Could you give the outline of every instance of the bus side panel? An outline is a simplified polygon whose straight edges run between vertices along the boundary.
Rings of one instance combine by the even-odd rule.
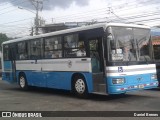
[[[26,77],[27,81],[27,84],[30,86],[38,86],[38,82],[36,85],[35,80],[35,79],[33,75],[34,72],[32,71],[18,71],[16,72],[17,80],[17,85],[19,83],[19,79],[18,81],[20,73],[24,73]],[[41,74],[40,72],[39,74]],[[41,86],[40,85],[40,87],[41,87]]]
[[[91,93],[93,92],[93,80],[92,73],[83,73],[83,74],[85,78],[88,89],[88,92]]]
[[[49,88],[54,88],[58,89],[71,90],[71,87],[72,77],[74,73],[75,72],[46,72],[45,74],[44,72],[44,77],[46,82],[46,86]],[[84,73],[80,73],[78,74],[82,74],[85,78],[87,84],[88,90],[88,92],[92,92],[93,90],[92,80],[92,76],[91,73],[87,73],[83,72]]]
[[[71,90],[71,80],[72,72],[48,72],[44,74],[45,78],[47,83],[46,83],[48,88],[54,88],[58,89]]]
[[[47,87],[52,88],[63,89],[67,90],[71,90],[71,84],[72,76],[74,73],[78,73],[83,75],[88,83],[87,84],[89,87],[89,91],[93,90],[92,89],[90,86],[91,82],[89,82],[91,79],[91,58],[72,58],[68,59],[46,59],[41,61],[42,67],[42,73],[44,77],[46,80]]]
[[[11,83],[15,82],[12,80],[14,80],[13,77],[12,66],[12,62],[10,61],[4,61],[3,64],[4,64],[3,68],[4,66],[2,74],[2,80],[5,80]]]
[[[17,71],[17,73],[16,74],[18,79],[20,72],[21,72],[25,73],[28,85],[32,86],[43,87],[59,89],[67,90],[71,90],[71,85],[72,77],[74,73],[75,72],[36,72],[35,74],[35,71]],[[93,74],[86,72],[82,72],[84,73],[80,73],[78,74],[82,74],[85,78],[88,89],[88,90],[89,93],[93,92],[92,75]]]

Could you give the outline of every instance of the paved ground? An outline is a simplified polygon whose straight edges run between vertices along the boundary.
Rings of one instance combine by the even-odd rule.
[[[160,111],[160,89],[158,89],[148,90],[129,93],[126,94],[128,95],[109,96],[105,95],[91,95],[89,99],[81,99],[77,98],[67,91],[60,91],[49,89],[36,88],[32,88],[28,91],[22,91],[19,87],[15,85],[11,85],[5,82],[0,80],[0,111],[148,111]]]

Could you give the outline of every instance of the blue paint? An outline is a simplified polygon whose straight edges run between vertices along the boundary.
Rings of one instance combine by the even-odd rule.
[[[141,89],[133,87],[134,86],[135,86],[153,83],[158,83],[158,81],[156,80],[151,80],[151,75],[153,74],[144,74],[140,75],[136,75],[124,76],[120,76],[110,77],[106,78],[106,79],[108,86],[108,94],[118,94],[128,92],[130,91],[141,90]],[[125,83],[123,84],[113,84],[112,81],[113,78],[123,78],[125,79]],[[142,89],[148,89],[155,88],[159,85],[157,84],[155,85],[150,86],[146,86]],[[122,88],[128,88],[125,90],[126,89],[122,90],[117,90]]]
[[[142,89],[137,88],[133,88],[126,90],[116,90],[122,88],[126,88],[130,86],[136,85],[138,84],[133,84],[131,85],[127,85],[119,86],[113,87],[115,86],[109,86],[109,90],[108,94],[119,94],[129,92],[140,90],[147,89],[157,88],[157,85],[156,85],[145,87]],[[156,81],[155,83],[157,83]]]
[[[74,72],[43,72],[27,71],[22,71],[25,73],[27,80],[28,85],[32,86],[43,87],[54,88],[58,89],[71,90],[71,82],[72,74],[73,76]],[[84,73],[81,73],[85,78],[88,88],[88,92],[91,93],[93,90],[92,78],[92,74],[91,73],[87,73],[83,72]],[[21,71],[17,71],[16,76],[17,74],[17,79],[18,77],[18,76]],[[17,82],[18,84],[18,79]]]
[[[125,80],[124,86],[125,85],[134,84],[145,83],[150,81],[151,79],[151,74],[143,74],[139,75],[135,75],[125,76],[120,76],[108,77],[107,80],[108,78],[108,82],[107,82],[109,86],[116,85],[112,83],[112,79],[115,78],[124,78]],[[138,79],[141,78],[141,80]]]
[[[2,80],[5,80],[11,83],[14,83],[15,82],[13,76],[12,66],[12,62],[10,61],[4,61],[4,72],[2,74]]]
[[[32,86],[43,87],[53,88],[58,89],[71,90],[71,79],[73,75],[76,72],[54,72],[28,71],[23,71],[25,74],[27,79],[28,85]],[[133,86],[137,86],[143,84],[158,83],[158,81],[156,80],[151,80],[151,75],[153,74],[144,74],[140,75],[136,75],[124,76],[106,77],[105,79],[107,84],[106,83],[106,88],[108,88],[106,91],[106,93],[111,94],[118,94],[133,91],[141,90],[141,89],[132,87]],[[84,76],[87,84],[89,94],[90,93],[94,92],[93,87],[92,73],[82,72],[78,72]],[[13,81],[12,72],[5,72],[1,74],[4,81],[5,80],[11,83],[13,83]],[[113,78],[123,78],[125,79],[125,83],[123,84],[113,84],[112,81]],[[155,88],[159,85],[157,84],[155,85],[149,86],[145,86],[143,89],[148,89]],[[17,71],[16,74],[16,83],[18,84],[18,76],[21,71]],[[7,65],[7,62],[5,68],[9,68],[11,64],[9,62]],[[123,88],[127,88],[130,87],[129,89],[125,90],[117,90]],[[9,74],[9,77],[6,75]]]
[[[9,70],[12,70],[12,62],[10,61],[4,61],[4,71],[7,70],[5,71]]]
[[[2,80],[7,81],[10,83],[15,83],[17,81],[14,81],[13,74],[12,72],[2,72]]]

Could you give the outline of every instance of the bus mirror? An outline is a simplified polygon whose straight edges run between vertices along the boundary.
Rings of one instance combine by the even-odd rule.
[[[115,49],[115,40],[114,42],[113,37],[111,33],[109,36],[108,34],[107,40],[109,41],[111,49]]]
[[[110,27],[108,27],[107,31],[108,29],[108,33],[112,33],[112,28]]]
[[[107,38],[107,40],[108,40],[112,41],[113,39],[113,38],[112,34],[109,34]]]

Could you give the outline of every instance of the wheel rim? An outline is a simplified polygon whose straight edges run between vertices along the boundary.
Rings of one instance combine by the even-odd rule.
[[[83,80],[82,79],[78,79],[75,84],[75,88],[77,92],[81,94],[85,92],[85,84]]]
[[[22,75],[20,78],[20,85],[23,89],[25,86],[25,79]]]

